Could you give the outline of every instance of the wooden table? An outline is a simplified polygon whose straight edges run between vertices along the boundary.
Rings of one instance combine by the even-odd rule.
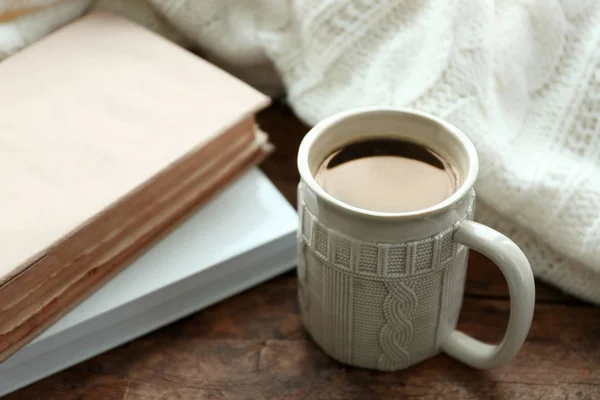
[[[8,399],[351,399],[500,399],[585,400],[600,399],[600,308],[579,301],[541,283],[537,283],[537,301],[533,323],[528,339],[520,353],[509,366],[489,371],[473,370],[442,354],[402,372],[382,373],[344,366],[328,358],[308,338],[300,324],[298,315],[295,272],[290,272],[194,315],[9,395]],[[477,253],[471,255],[464,303],[459,324],[461,329],[485,341],[498,341],[504,332],[509,310],[507,287],[498,269]],[[276,105],[260,115],[261,126],[269,133],[278,150],[263,164],[263,169],[291,203],[295,203],[295,191],[298,178],[295,165],[297,146],[307,130],[286,107]]]

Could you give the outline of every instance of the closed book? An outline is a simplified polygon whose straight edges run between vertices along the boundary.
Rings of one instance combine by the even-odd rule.
[[[270,151],[266,138],[255,126],[253,115],[269,103],[269,99],[249,86],[191,53],[134,23],[105,11],[96,11],[53,33],[40,41],[0,63],[0,191],[0,361],[4,360],[113,277],[166,232],[264,157]]]

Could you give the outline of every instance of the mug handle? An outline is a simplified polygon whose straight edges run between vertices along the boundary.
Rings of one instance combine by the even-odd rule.
[[[535,299],[535,289],[532,271],[526,256],[516,244],[504,235],[489,227],[466,219],[459,226],[453,236],[453,240],[483,254],[496,263],[502,272],[508,284],[510,299],[510,315],[507,329],[503,339],[497,346],[484,343],[456,330],[451,333],[441,347],[445,353],[475,368],[486,369],[492,368],[507,364],[518,352],[522,346],[529,331],[533,316]]]

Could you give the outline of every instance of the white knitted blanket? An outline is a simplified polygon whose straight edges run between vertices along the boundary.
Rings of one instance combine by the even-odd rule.
[[[204,56],[272,95],[285,88],[289,102],[300,117],[310,124],[341,110],[366,105],[411,106],[438,115],[462,129],[474,141],[481,158],[481,172],[477,186],[479,202],[477,219],[507,234],[525,250],[538,277],[584,299],[600,303],[600,2],[559,0],[411,0],[399,1],[377,0],[247,0],[142,0],[93,2],[89,0],[0,0],[0,56],[6,56],[93,7],[108,6],[184,45],[197,47]]]

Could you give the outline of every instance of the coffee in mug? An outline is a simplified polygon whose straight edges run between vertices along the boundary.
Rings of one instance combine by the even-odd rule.
[[[409,212],[427,208],[439,203],[451,196],[457,188],[458,181],[456,168],[441,156],[429,148],[406,140],[384,139],[371,139],[351,143],[334,152],[323,161],[316,174],[316,180],[323,189],[334,197],[346,203],[362,209],[385,212]]]

